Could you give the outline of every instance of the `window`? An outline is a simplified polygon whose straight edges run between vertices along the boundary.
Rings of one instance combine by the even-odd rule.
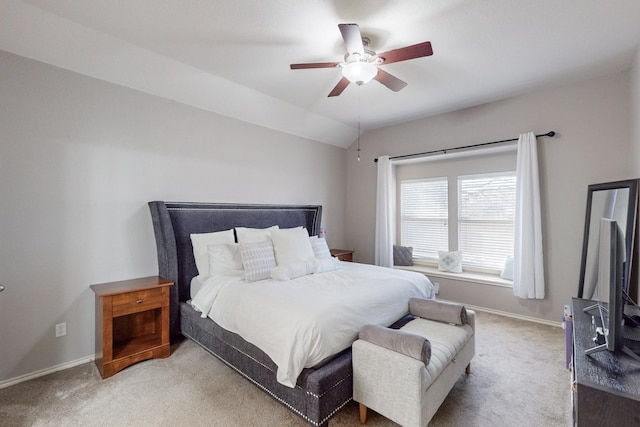
[[[515,172],[505,172],[420,179],[400,180],[400,244],[413,247],[414,258],[418,258],[427,263],[434,263],[438,257],[438,251],[447,250],[462,250],[463,269],[491,273],[500,272],[507,257],[513,255],[515,207],[515,191],[516,181]],[[457,181],[457,186],[450,191],[447,180]]]
[[[458,177],[458,248],[463,252],[463,263],[465,267],[497,271],[501,270],[507,257],[513,255],[514,239],[515,197],[516,178],[514,172],[464,176]]]
[[[401,245],[413,247],[414,257],[423,258],[438,258],[438,251],[448,247],[448,182],[446,177],[411,180],[403,180],[400,185],[401,201],[400,217]]]

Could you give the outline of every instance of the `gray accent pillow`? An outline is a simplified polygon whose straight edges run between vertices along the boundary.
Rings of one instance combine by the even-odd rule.
[[[431,356],[431,345],[428,339],[416,334],[400,330],[388,328],[376,325],[365,325],[360,331],[359,338],[385,348],[408,356],[421,361],[427,366]]]
[[[404,246],[394,245],[393,248],[393,255],[394,265],[401,266],[412,266],[413,264],[412,254],[413,248]]]
[[[417,298],[411,298],[409,302],[409,309],[410,313],[421,318],[459,325],[466,324],[467,322],[467,313],[464,305],[457,303]]]

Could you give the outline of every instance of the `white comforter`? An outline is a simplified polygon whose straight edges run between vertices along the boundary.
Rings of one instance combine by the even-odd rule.
[[[408,300],[413,297],[434,298],[433,284],[423,275],[418,273],[363,264],[341,262],[338,270],[305,276],[287,281],[266,280],[248,283],[239,277],[213,276],[206,279],[192,301],[193,306],[225,329],[236,333],[265,352],[278,365],[277,380],[284,385],[294,388],[298,376],[303,368],[315,366],[327,358],[349,347],[357,337],[358,332],[364,324],[390,325],[408,312]]]

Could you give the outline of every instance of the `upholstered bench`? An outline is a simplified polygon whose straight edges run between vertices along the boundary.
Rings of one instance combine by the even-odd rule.
[[[475,351],[474,333],[475,329],[475,313],[458,304],[432,300],[412,299],[409,304],[410,312],[417,317],[398,330],[369,325],[362,328],[358,339],[353,345],[353,399],[360,404],[360,421],[365,424],[367,407],[405,427],[425,427],[431,419],[463,372],[470,373],[470,363]]]

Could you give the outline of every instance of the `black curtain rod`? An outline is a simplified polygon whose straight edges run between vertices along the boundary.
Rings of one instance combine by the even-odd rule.
[[[518,141],[519,138],[513,138],[504,140],[489,142],[477,144],[458,147],[436,150],[426,152],[410,154],[406,155],[402,155],[390,157],[390,160],[412,157],[423,156],[440,153],[446,154],[447,152],[466,149],[496,144],[509,142]],[[545,134],[534,135],[537,137],[554,137],[556,133],[555,131],[551,131]],[[378,162],[378,158],[374,158],[374,162]]]

